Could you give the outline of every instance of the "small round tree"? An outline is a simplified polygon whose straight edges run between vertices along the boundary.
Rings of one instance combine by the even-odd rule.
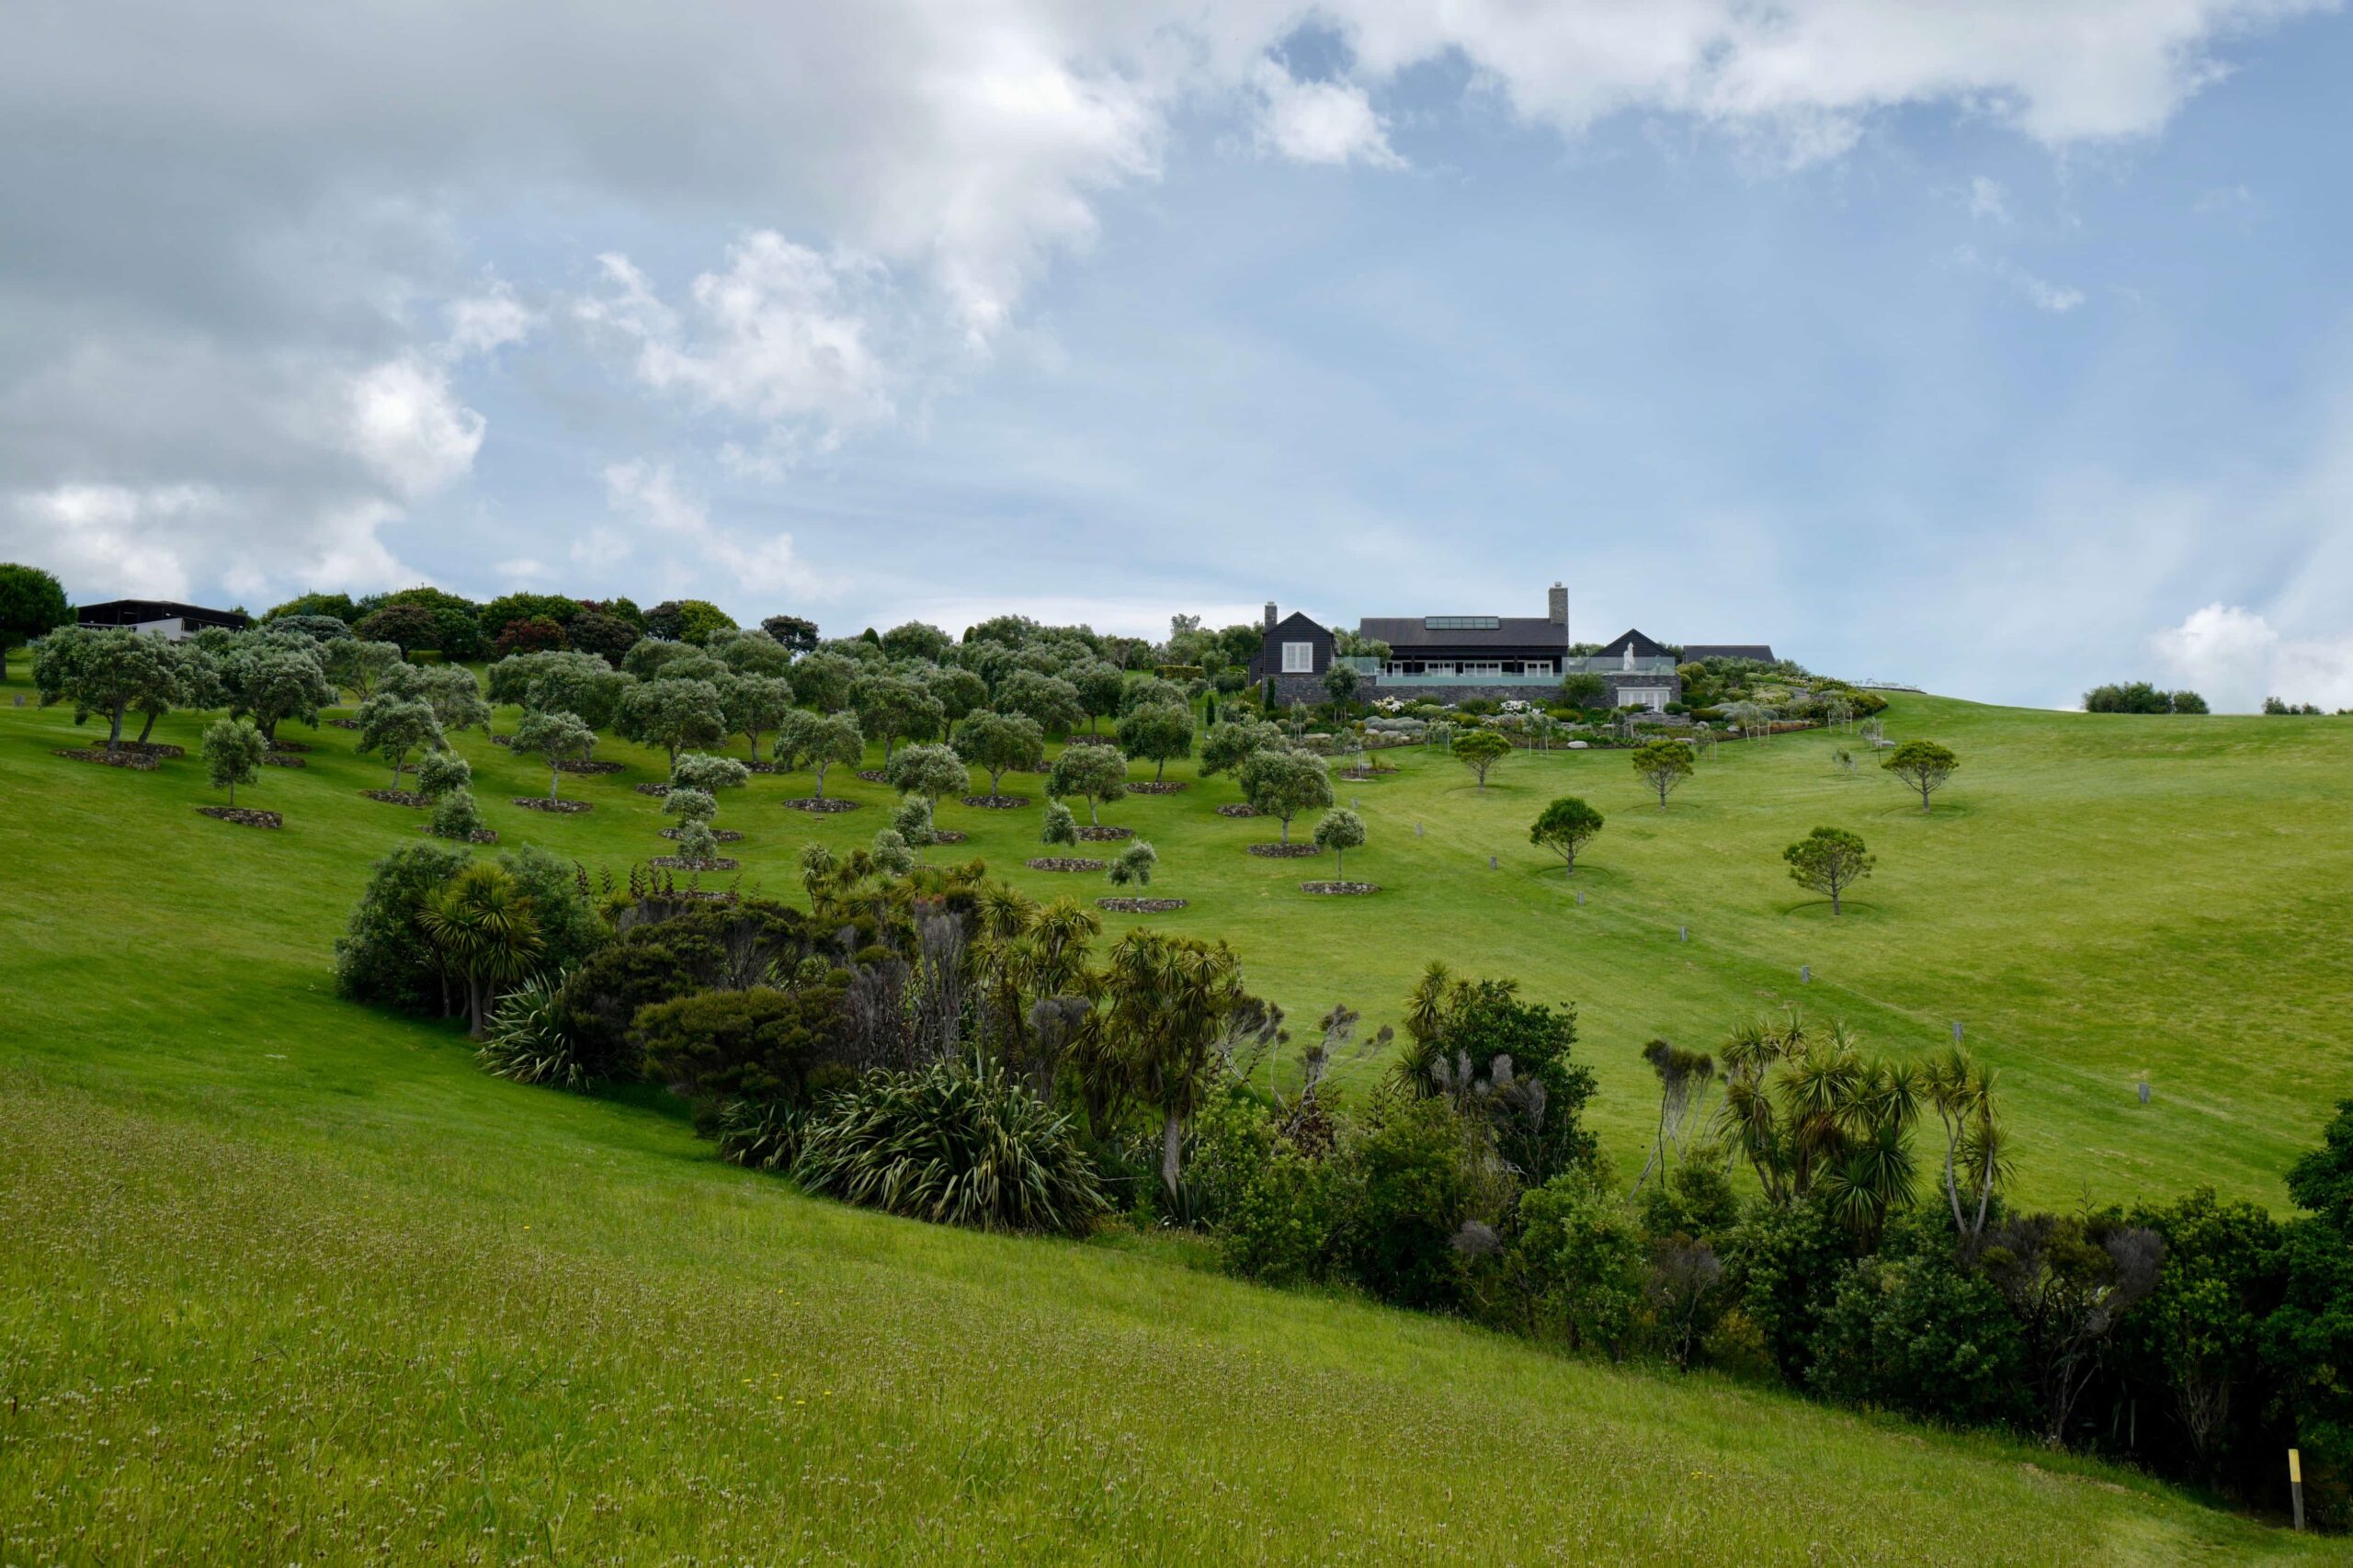
[[[962,796],[970,788],[970,769],[953,748],[943,744],[926,744],[905,746],[887,767],[888,781],[904,795],[920,796],[932,811],[942,795]]]
[[[7,653],[73,621],[74,617],[58,579],[44,569],[14,563],[0,563],[0,680],[6,680]]]
[[[1344,807],[1328,811],[1319,821],[1313,835],[1317,846],[1335,853],[1335,881],[1345,882],[1345,852],[1362,846],[1367,839],[1366,825],[1358,813]]]
[[[1842,913],[1841,898],[1844,892],[1870,874],[1876,862],[1859,835],[1847,831],[1825,826],[1813,829],[1806,838],[1787,846],[1782,854],[1792,880],[1828,897],[1835,915]]]
[[[835,765],[856,766],[864,759],[866,744],[855,715],[847,711],[819,716],[805,714],[790,717],[779,733],[778,747],[779,764],[809,770],[814,782],[814,799],[824,800],[825,774]]]
[[[1003,800],[1000,788],[1003,774],[1015,769],[1032,770],[1041,766],[1045,738],[1040,725],[1026,715],[999,713],[983,708],[969,714],[955,725],[952,737],[956,754],[987,771],[990,778],[989,802],[995,805]]]
[[[235,806],[234,791],[238,784],[253,784],[267,751],[267,739],[249,720],[240,718],[219,721],[206,730],[201,745],[209,781],[214,789],[226,789],[232,809]]]
[[[357,714],[361,727],[358,747],[363,755],[382,756],[393,767],[393,789],[398,790],[407,756],[419,749],[439,745],[442,733],[430,707],[423,701],[380,693],[362,704]]]
[[[919,795],[911,795],[904,800],[892,817],[892,826],[908,845],[919,848],[937,843],[937,831],[933,820],[933,809],[929,801]]]
[[[1149,886],[1155,870],[1158,859],[1156,850],[1147,842],[1137,840],[1127,846],[1108,868],[1108,880],[1116,886]]]
[[[1151,702],[1133,709],[1120,718],[1116,730],[1120,746],[1128,756],[1155,763],[1154,782],[1163,781],[1166,761],[1188,756],[1193,750],[1195,725],[1189,708],[1170,702]]]
[[[511,750],[519,756],[539,755],[544,757],[551,770],[549,800],[557,800],[563,762],[570,760],[585,760],[593,752],[597,739],[596,733],[582,719],[568,711],[553,710],[527,713],[519,723],[511,744]]]
[[[1562,797],[1549,803],[1530,829],[1529,842],[1562,855],[1567,870],[1573,873],[1577,856],[1586,845],[1601,831],[1605,822],[1601,813],[1580,798]]]
[[[1333,804],[1330,776],[1322,758],[1306,751],[1285,749],[1256,752],[1245,760],[1239,771],[1239,782],[1246,801],[1262,814],[1276,816],[1281,824],[1281,842],[1288,844],[1290,824],[1300,812]]]
[[[436,836],[460,842],[470,842],[482,830],[478,804],[471,789],[460,787],[447,791],[437,799],[429,823],[429,831]]]
[[[1074,846],[1077,841],[1075,819],[1069,808],[1059,801],[1051,801],[1047,805],[1041,831],[1041,842],[1051,846]]]
[[[1354,699],[1361,682],[1361,676],[1353,666],[1335,661],[1326,674],[1322,684],[1336,709],[1345,710]]]
[[[718,687],[710,680],[658,676],[629,688],[619,705],[614,728],[625,738],[663,748],[673,765],[682,751],[718,744],[730,731]]]
[[[1926,740],[1911,740],[1899,744],[1881,767],[1920,794],[1924,812],[1930,810],[1932,794],[1945,785],[1961,763],[1956,754],[1940,744]]]
[[[463,756],[453,751],[430,752],[420,760],[416,771],[418,791],[429,800],[438,801],[457,790],[469,788],[472,778],[471,765]]]
[[[1279,749],[1285,744],[1281,730],[1272,723],[1245,720],[1212,724],[1201,740],[1199,772],[1205,778],[1232,769],[1238,769],[1247,758],[1257,752]]]
[[[1632,768],[1656,794],[1660,808],[1665,809],[1669,794],[1693,773],[1692,748],[1679,740],[1648,742],[1633,750]]]
[[[1491,770],[1507,756],[1511,749],[1509,740],[1495,731],[1482,729],[1461,734],[1452,742],[1452,755],[1474,774],[1479,790],[1483,791]]]
[[[1089,806],[1090,824],[1099,824],[1099,804],[1120,799],[1125,794],[1128,759],[1117,747],[1099,745],[1071,745],[1055,761],[1048,775],[1046,785],[1049,794],[1061,799],[1084,798]]]
[[[894,877],[903,877],[912,872],[916,864],[916,857],[902,835],[893,829],[886,828],[877,833],[873,843],[872,857],[877,866],[886,873]]]
[[[671,782],[674,787],[712,792],[724,789],[741,788],[750,778],[749,769],[741,762],[732,758],[703,753],[685,753],[672,765]]]

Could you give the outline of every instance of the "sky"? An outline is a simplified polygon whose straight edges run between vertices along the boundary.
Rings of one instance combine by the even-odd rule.
[[[1267,599],[1338,625],[1370,615],[1541,613],[1550,583],[1569,585],[1574,636],[1767,642],[1815,669],[1995,701],[2068,708],[2094,683],[2142,677],[2243,710],[2268,695],[2353,707],[2352,17],[2305,0],[810,0],[676,6],[26,0],[0,63],[0,552],[55,570],[77,601],[138,595],[261,608],[311,588],[708,597],[745,619],[791,611],[836,634],[921,618],[954,630],[1005,610],[1154,634],[1176,612],[1252,620]]]

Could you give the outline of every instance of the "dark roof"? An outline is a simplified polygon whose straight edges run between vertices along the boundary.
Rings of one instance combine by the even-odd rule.
[[[1636,630],[1630,630],[1602,647],[1597,657],[1622,656],[1631,643],[1635,657],[1642,658],[1669,656],[1667,649]]]
[[[1561,647],[1566,643],[1566,628],[1544,617],[1504,617],[1436,616],[1404,618],[1368,618],[1359,622],[1358,635],[1383,642],[1395,651],[1429,647],[1474,648]],[[1470,627],[1459,625],[1427,626],[1429,620],[1458,622],[1475,619],[1490,621],[1491,625]]]
[[[199,625],[243,629],[250,624],[250,618],[239,611],[215,609],[178,602],[125,599],[77,607],[77,624],[94,626],[125,626],[175,619]]]
[[[1778,662],[1770,646],[1766,644],[1689,644],[1683,650],[1686,662],[1698,662],[1709,659],[1745,660],[1768,664]]]

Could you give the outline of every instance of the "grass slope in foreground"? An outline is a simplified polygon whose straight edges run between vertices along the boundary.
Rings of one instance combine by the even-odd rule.
[[[190,773],[131,778],[47,757],[58,716],[7,714],[0,734],[0,987],[10,1010],[0,1045],[0,1561],[2353,1561],[2342,1543],[2286,1536],[2105,1468],[1974,1437],[1948,1438],[1725,1384],[1586,1364],[1438,1320],[1251,1288],[1183,1267],[1173,1247],[990,1239],[842,1209],[722,1165],[652,1098],[582,1099],[484,1079],[449,1032],[349,1007],[331,997],[323,956],[368,859],[416,819],[357,799],[371,771],[331,749],[268,790],[290,824],[278,835],[203,822]],[[622,782],[579,824],[584,855],[636,853],[659,820]],[[489,799],[527,770],[471,740]],[[1240,907],[1238,873],[1209,884],[1204,902]],[[513,836],[539,826],[499,806],[493,821]]]

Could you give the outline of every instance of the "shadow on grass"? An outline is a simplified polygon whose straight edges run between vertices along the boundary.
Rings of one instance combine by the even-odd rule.
[[[1835,926],[1845,925],[1877,925],[1893,917],[1885,908],[1875,903],[1847,897],[1842,900],[1841,912],[1834,915],[1828,899],[1805,900],[1779,907],[1784,918]]]

